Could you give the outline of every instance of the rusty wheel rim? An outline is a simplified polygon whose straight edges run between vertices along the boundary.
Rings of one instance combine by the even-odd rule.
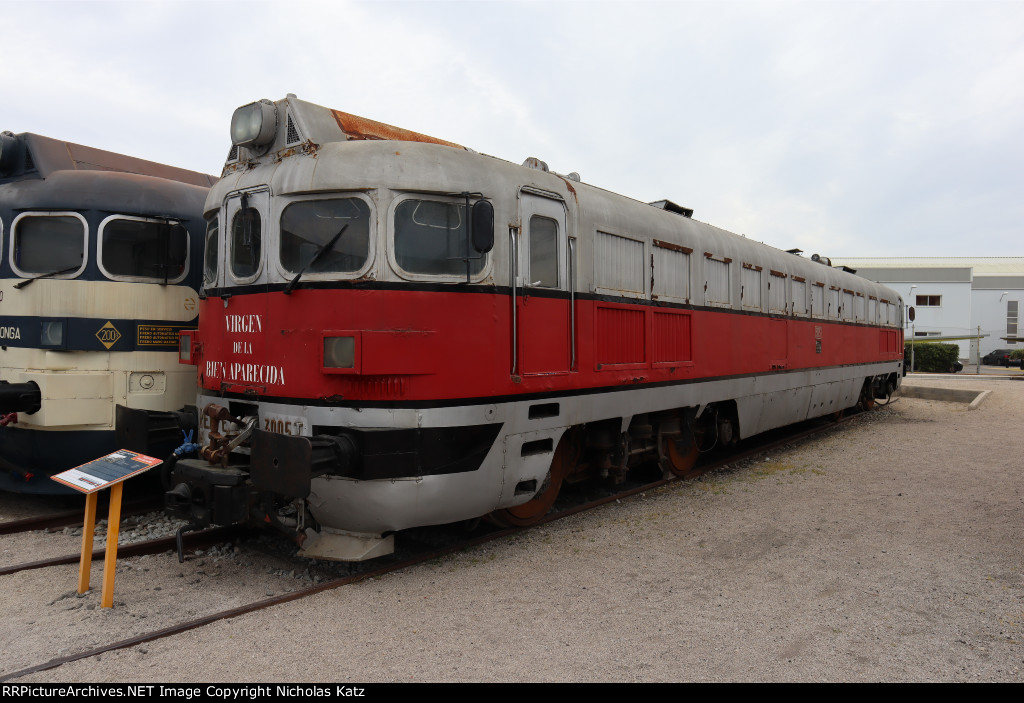
[[[699,450],[696,434],[690,433],[690,442],[668,438],[663,439],[662,452],[665,457],[668,470],[673,475],[682,478],[688,478],[698,475],[694,468],[699,456]]]
[[[549,512],[558,496],[560,489],[569,467],[569,442],[564,438],[559,443],[553,458],[549,472],[541,488],[535,496],[529,501],[520,505],[494,511],[489,516],[492,521],[504,526],[521,527],[529,526],[538,522]]]

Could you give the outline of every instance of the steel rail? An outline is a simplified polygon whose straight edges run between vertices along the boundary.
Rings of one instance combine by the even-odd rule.
[[[233,539],[245,532],[245,528],[237,525],[225,527],[216,527],[196,532],[184,533],[183,539],[188,548],[198,548],[213,544],[226,539]],[[166,537],[119,545],[117,551],[119,558],[154,554],[170,550],[176,550],[176,535]],[[10,575],[22,571],[76,563],[81,559],[78,553],[18,564],[0,568],[0,576]],[[105,556],[105,548],[92,551],[92,561],[102,560]]]
[[[17,533],[56,527],[65,527],[79,525],[83,522],[83,510],[66,511],[47,515],[0,522],[0,535]],[[125,518],[161,509],[162,501],[156,498],[147,498],[132,501],[126,505],[122,513]]]

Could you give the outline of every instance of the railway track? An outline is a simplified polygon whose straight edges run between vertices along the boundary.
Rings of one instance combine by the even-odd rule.
[[[512,535],[586,511],[611,502],[656,489],[682,479],[671,477],[630,485],[622,490],[557,504],[554,510],[530,527],[483,527],[468,536],[453,539],[450,534],[440,539],[416,529],[403,534],[403,547],[392,556],[358,564],[326,565],[328,570],[335,566],[348,572],[291,592],[253,601],[243,605],[211,613],[173,625],[48,660],[39,664],[0,675],[0,683],[72,662],[166,638],[214,623],[272,607],[396,571]],[[767,433],[754,441],[742,443],[738,449],[713,458],[697,468],[697,474],[702,475],[723,467],[835,429],[859,414],[829,422],[812,421],[788,428],[792,431]],[[234,539],[241,534],[240,529],[216,528],[186,535],[186,548],[190,551],[226,539]],[[119,548],[119,556],[132,556],[174,550],[174,537]],[[0,569],[0,576],[23,570],[77,562],[79,555],[73,555]],[[102,552],[95,552],[94,559],[102,557]]]
[[[230,526],[226,527],[216,527],[196,532],[183,534],[183,544],[185,549],[192,550],[203,548],[222,541],[236,539],[246,531],[242,526]],[[168,536],[118,546],[118,558],[126,558],[155,554],[177,549],[177,536]],[[0,577],[24,571],[61,565],[78,563],[81,556],[77,553],[22,563],[0,568]],[[105,549],[93,550],[92,561],[102,560],[105,555]]]
[[[13,534],[38,530],[60,528],[72,526],[80,526],[83,520],[83,509],[78,509],[19,519],[0,522],[0,535]],[[147,498],[135,500],[125,504],[122,509],[122,517],[127,518],[162,509],[162,502],[160,497],[154,496]],[[105,507],[97,511],[98,516],[105,514]]]

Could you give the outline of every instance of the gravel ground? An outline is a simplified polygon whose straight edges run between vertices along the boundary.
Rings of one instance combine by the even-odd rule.
[[[1021,471],[1024,384],[1010,379],[912,375],[906,383],[993,390],[981,407],[905,398],[810,441],[513,537],[410,569],[125,650],[20,678],[16,682],[544,681],[1020,681],[1024,662],[1024,475]],[[77,566],[3,576],[0,676],[67,653],[308,584],[318,572],[289,559],[269,540],[245,546],[224,545],[179,563],[171,554],[125,560],[118,565],[115,609],[98,608],[102,564],[93,566],[93,590],[79,598],[74,592]],[[78,550],[74,534],[37,534],[0,536],[0,564]]]

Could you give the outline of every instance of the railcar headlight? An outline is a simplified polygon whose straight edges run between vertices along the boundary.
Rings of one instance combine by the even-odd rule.
[[[63,348],[65,345],[65,320],[50,320],[41,322],[40,335],[40,346],[46,348]]]
[[[324,368],[334,368],[353,369],[355,365],[355,338],[350,336],[343,336],[339,337],[324,337],[324,343],[323,364]]]
[[[238,108],[234,111],[231,121],[231,132],[232,144],[239,146],[264,146],[272,142],[276,134],[277,124],[277,108],[273,103],[267,100],[261,100]]]

